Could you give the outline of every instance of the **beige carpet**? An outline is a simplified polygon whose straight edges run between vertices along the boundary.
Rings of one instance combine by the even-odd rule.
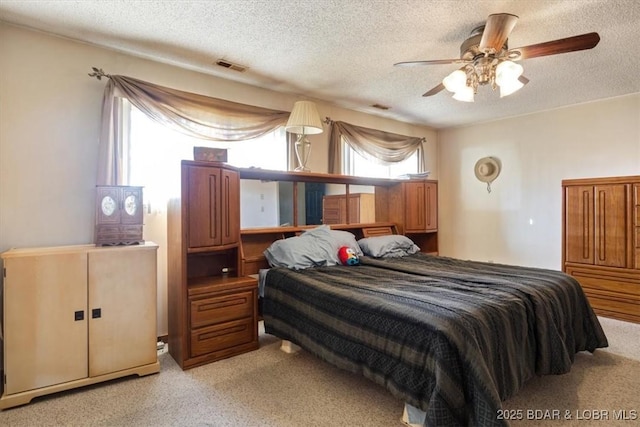
[[[122,379],[107,383],[36,399],[31,404],[0,412],[0,426],[76,425],[141,426],[362,426],[372,427],[402,426],[400,420],[403,404],[382,388],[360,377],[336,369],[304,352],[289,355],[279,351],[279,340],[261,333],[261,348],[256,351],[187,371],[181,371],[168,354],[161,354],[161,373],[147,377]],[[571,373],[559,376],[547,376],[531,380],[519,394],[505,403],[504,407],[516,416],[522,411],[522,420],[511,425],[552,426],[640,426],[640,325],[600,318],[610,342],[609,349],[578,355]],[[639,417],[635,420],[616,421],[614,411],[626,410],[627,418],[632,418],[634,409]],[[540,420],[547,409],[552,417],[554,409],[559,411],[561,420]],[[586,419],[603,414],[608,413],[608,421],[595,421]],[[573,419],[564,420],[566,413]]]

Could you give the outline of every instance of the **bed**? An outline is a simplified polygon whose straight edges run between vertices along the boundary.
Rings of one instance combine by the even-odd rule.
[[[422,254],[414,249],[391,257],[359,256],[360,265],[346,266],[329,263],[308,268],[275,267],[264,275],[262,303],[265,332],[290,341],[337,367],[360,374],[387,388],[391,393],[424,413],[424,426],[454,426],[458,425],[499,426],[508,424],[499,415],[502,401],[512,396],[534,375],[559,374],[569,372],[576,353],[607,346],[606,338],[578,283],[570,277],[558,271],[467,261]]]

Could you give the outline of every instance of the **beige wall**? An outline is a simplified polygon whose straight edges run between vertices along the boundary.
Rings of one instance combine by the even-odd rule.
[[[431,129],[379,118],[318,102],[320,116],[408,135],[426,137],[427,167],[440,182],[439,239],[441,253],[449,256],[560,269],[561,258],[561,180],[567,178],[640,174],[640,94],[628,96],[505,120],[437,132]],[[94,194],[101,101],[104,82],[86,76],[92,66],[102,67],[107,73],[128,75],[171,87],[250,104],[289,111],[299,97],[276,93],[112,51],[6,25],[0,23],[0,252],[12,247],[63,245],[89,243],[93,240]],[[499,157],[504,168],[488,194],[484,185],[475,179],[473,169],[476,159],[486,156]],[[328,163],[327,146],[328,132],[310,137],[314,146],[310,166],[313,171],[326,172]],[[160,267],[158,334],[166,334],[166,265],[161,261]],[[163,228],[165,224],[147,216],[145,230]],[[159,256],[167,256],[163,247]]]
[[[108,50],[0,23],[0,252],[13,247],[26,247],[92,243],[94,219],[94,192],[102,94],[105,82],[87,76],[93,66],[103,68],[105,72],[130,76],[179,89],[249,104],[290,111],[295,101],[304,98],[253,87]],[[436,132],[432,129],[380,118],[318,102],[320,116],[397,133],[426,138],[427,167],[437,179]],[[314,172],[326,172],[328,163],[328,128],[324,133],[309,137],[314,146],[309,165]],[[160,245],[158,334],[166,334],[166,266],[162,261],[167,254],[162,241]],[[165,227],[165,223],[147,215],[145,232]]]
[[[640,93],[515,118],[439,132],[439,247],[441,254],[453,257],[561,269],[561,216],[562,212],[561,181],[569,178],[640,175]],[[492,192],[487,194],[486,185],[474,178],[475,161],[484,156],[495,156],[502,161],[502,172],[492,186]]]

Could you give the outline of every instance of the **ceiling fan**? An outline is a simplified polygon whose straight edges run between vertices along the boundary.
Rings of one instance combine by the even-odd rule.
[[[501,97],[510,95],[524,86],[529,80],[522,75],[523,67],[514,61],[590,49],[594,48],[600,40],[599,34],[594,32],[517,48],[508,49],[508,37],[518,21],[518,16],[506,13],[490,14],[485,25],[475,28],[460,46],[460,59],[429,60],[400,62],[393,65],[398,66],[417,66],[439,64],[463,64],[463,66],[446,77],[440,84],[423,94],[425,97],[434,95],[445,89],[454,93],[453,98],[461,101],[472,102],[479,86],[490,84],[493,89],[500,87]]]

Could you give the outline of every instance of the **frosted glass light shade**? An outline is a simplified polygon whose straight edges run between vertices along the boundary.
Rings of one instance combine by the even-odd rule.
[[[443,79],[443,83],[446,89],[451,92],[455,93],[467,86],[466,85],[467,76],[464,71],[459,69],[453,72]]]
[[[523,72],[523,67],[515,62],[509,61],[503,61],[497,65],[495,71],[496,75],[495,80],[496,84],[500,87],[500,96],[502,97],[507,96],[515,92],[524,86],[524,85],[519,79]]]
[[[306,135],[323,133],[322,123],[318,112],[315,103],[308,101],[297,101],[294,105],[291,113],[285,128],[286,131],[292,133]]]
[[[524,85],[523,83],[516,79],[516,80],[507,84],[503,84],[499,86],[500,88],[500,96],[501,98],[512,94],[522,88]]]
[[[468,102],[474,102],[474,90],[472,87],[468,86],[465,85],[454,93],[453,98],[454,99],[459,101]]]

